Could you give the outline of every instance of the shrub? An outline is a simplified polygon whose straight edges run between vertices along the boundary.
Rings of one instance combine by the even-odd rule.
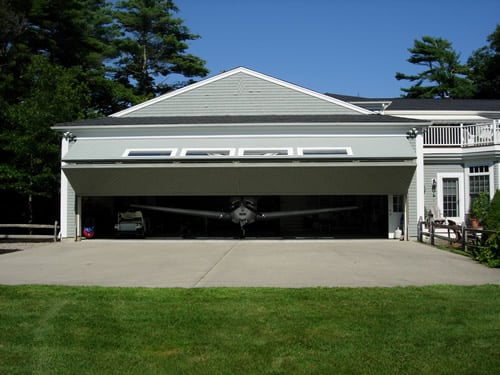
[[[500,230],[500,190],[497,190],[486,211],[484,222],[485,228],[489,230]]]
[[[473,199],[471,205],[471,213],[472,217],[478,220],[483,225],[490,205],[490,200],[489,193],[485,192],[481,192],[478,196]]]
[[[484,241],[484,246],[476,249],[472,253],[474,259],[491,267],[500,267],[500,192],[498,189],[493,198],[487,207],[484,217],[484,225],[486,230],[496,231],[494,233],[489,235]]]

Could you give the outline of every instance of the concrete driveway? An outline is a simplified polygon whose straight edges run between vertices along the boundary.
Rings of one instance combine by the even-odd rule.
[[[21,251],[0,255],[0,284],[100,285],[104,286],[151,287],[314,287],[381,287],[442,284],[468,285],[489,284],[500,284],[500,269],[490,269],[462,256],[442,251],[420,243],[389,240],[211,240],[204,241],[176,240],[89,240],[78,242],[68,240],[60,243],[50,244],[38,244]]]

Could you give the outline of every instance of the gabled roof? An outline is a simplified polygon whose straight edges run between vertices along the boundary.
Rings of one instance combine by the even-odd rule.
[[[273,77],[242,67],[237,68],[187,86],[116,113],[111,117],[192,116],[229,115],[285,115],[290,114],[299,115],[336,114],[345,115],[368,114],[373,113],[366,109],[330,96],[319,93]]]
[[[401,110],[405,111],[409,110],[440,111],[475,111],[479,112],[500,111],[500,100],[494,99],[426,99],[404,98],[371,98],[343,95],[339,94],[327,93],[326,95],[337,99],[362,106],[364,106],[363,103],[390,103],[386,109],[392,111]]]

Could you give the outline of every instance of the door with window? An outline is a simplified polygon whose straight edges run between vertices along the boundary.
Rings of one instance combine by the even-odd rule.
[[[389,228],[388,238],[394,238],[396,229],[398,228],[402,231],[404,231],[404,208],[405,204],[403,195],[388,195],[388,230]]]
[[[453,220],[458,224],[462,223],[464,220],[464,190],[463,175],[459,174],[450,174],[445,173],[441,174],[438,174],[438,204],[442,218]]]

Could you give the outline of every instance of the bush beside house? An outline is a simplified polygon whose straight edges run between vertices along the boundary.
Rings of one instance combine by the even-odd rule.
[[[493,198],[484,211],[483,221],[484,229],[496,232],[487,236],[484,241],[484,247],[479,248],[473,252],[473,257],[478,261],[491,267],[500,267],[500,190],[497,190]],[[478,209],[481,207],[484,202],[477,202]]]

